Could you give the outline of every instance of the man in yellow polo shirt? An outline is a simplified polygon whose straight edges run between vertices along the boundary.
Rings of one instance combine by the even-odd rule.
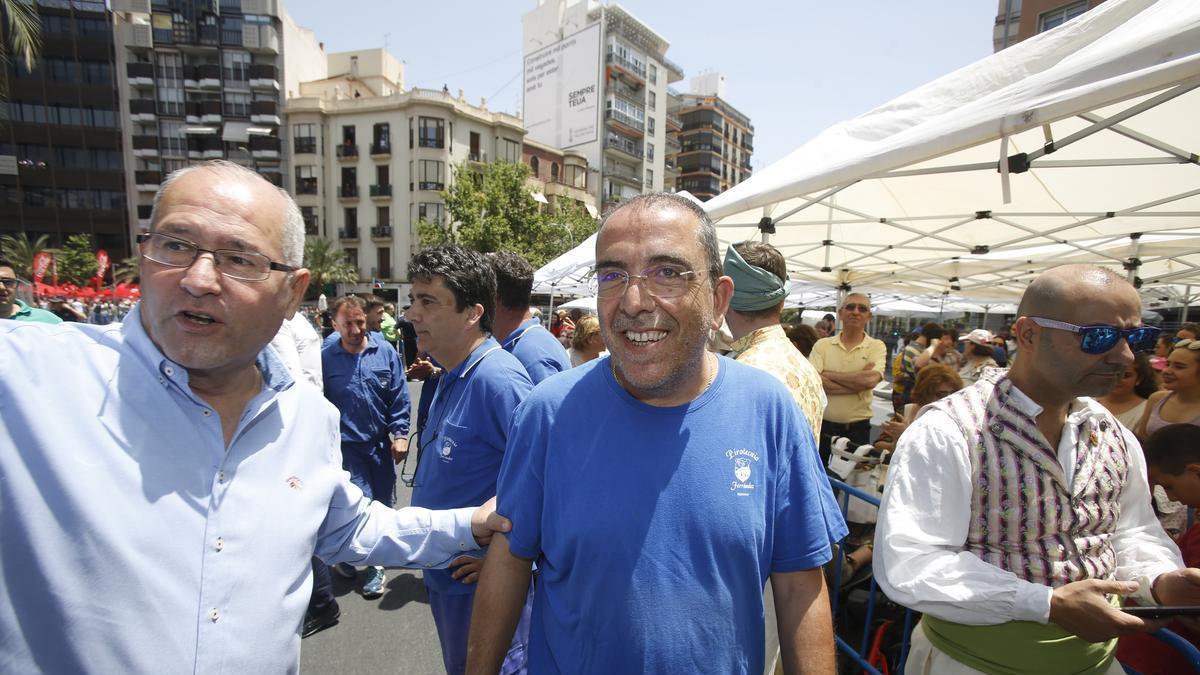
[[[820,434],[820,451],[823,462],[829,459],[831,437],[837,436],[848,437],[855,446],[869,443],[873,388],[882,379],[886,358],[886,347],[883,341],[866,335],[865,329],[871,316],[870,300],[865,294],[851,293],[845,297],[838,312],[843,328],[837,335],[821,339],[816,342],[808,360],[821,375],[823,386],[828,398]]]

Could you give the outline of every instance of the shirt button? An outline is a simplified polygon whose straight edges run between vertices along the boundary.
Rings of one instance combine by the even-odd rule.
[[[218,552],[219,551],[223,550],[223,546],[224,546],[222,537],[221,539],[219,536],[216,540],[215,544],[215,548]]]
[[[220,483],[224,483],[226,479],[226,476],[224,471],[220,471],[218,475],[218,482]]]
[[[206,417],[207,417],[211,415],[212,411],[208,409],[203,409],[202,414]]]
[[[174,372],[173,368],[169,366],[165,367],[164,368],[164,373],[169,377],[173,376]]]
[[[216,622],[220,617],[218,609],[214,608],[209,611],[209,617],[211,621]]]

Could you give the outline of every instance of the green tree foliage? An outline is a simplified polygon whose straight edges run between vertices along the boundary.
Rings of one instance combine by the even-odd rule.
[[[131,283],[137,281],[140,275],[140,256],[130,256],[115,264],[113,270],[113,275],[117,282],[122,283]]]
[[[335,249],[329,240],[312,237],[306,239],[304,249],[304,267],[309,270],[311,277],[308,294],[313,297],[320,294],[328,283],[356,283],[359,279],[358,271],[350,262],[343,251]]]
[[[22,232],[15,235],[6,235],[0,236],[0,254],[14,264],[16,275],[28,279],[32,278],[32,270],[33,260],[37,253],[48,248],[48,235],[40,235],[31,241],[27,233]]]
[[[55,252],[55,261],[59,283],[70,283],[81,286],[86,284],[98,271],[97,262],[90,238],[84,234],[76,234],[68,237],[66,244]]]
[[[554,209],[543,210],[532,195],[533,191],[528,182],[531,172],[526,164],[497,162],[478,167],[461,164],[454,167],[452,185],[441,193],[448,217],[446,223],[436,223],[423,220],[418,224],[418,236],[423,246],[445,243],[457,243],[481,252],[510,251],[521,254],[535,269],[573,247],[595,231],[596,223],[582,208],[561,205]]]

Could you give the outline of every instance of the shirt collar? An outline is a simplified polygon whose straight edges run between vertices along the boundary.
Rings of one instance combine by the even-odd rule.
[[[465,378],[476,365],[489,353],[502,348],[493,336],[489,336],[470,353],[466,359],[447,374],[451,377]]]
[[[13,303],[18,309],[12,314],[10,318],[15,318],[19,316],[30,316],[32,313],[31,307],[19,299],[14,299]]]
[[[363,352],[357,352],[362,353],[376,350],[381,346],[382,334],[375,331],[368,331],[366,335],[367,345]],[[355,354],[347,351],[343,346],[340,336],[330,345],[334,350],[345,354]]]
[[[1084,397],[1073,399],[1068,409],[1067,419],[1070,424],[1077,424],[1087,418],[1104,410],[1101,406],[1092,399]],[[1010,394],[1009,403],[1019,411],[1031,418],[1035,418],[1043,412],[1044,408],[1034,401],[1014,384],[1010,388]]]
[[[739,355],[754,345],[768,338],[775,337],[773,334],[777,333],[786,337],[781,324],[772,324],[772,325],[756,329],[748,334],[734,341],[730,346],[731,351],[736,355]]]
[[[139,360],[190,394],[187,369],[165,356],[151,340],[145,330],[140,317],[140,301],[130,311],[121,324],[121,328],[125,342]],[[290,373],[273,349],[266,344],[256,357],[256,363],[262,376],[264,386],[275,391],[282,391],[291,387],[294,381]]]
[[[540,321],[536,318],[531,317],[520,324],[503,342],[502,347],[506,349],[517,342],[523,335],[528,330],[535,327],[540,327]]]

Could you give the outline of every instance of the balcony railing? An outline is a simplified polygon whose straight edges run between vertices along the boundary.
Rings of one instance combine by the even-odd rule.
[[[154,75],[152,63],[133,62],[127,64],[127,74],[128,78],[148,78],[153,79]]]
[[[296,179],[296,190],[297,194],[302,194],[313,195],[318,194],[318,179],[315,177],[305,177]]]
[[[152,99],[130,99],[130,113],[134,115],[146,114],[155,115],[156,113],[155,101]]]
[[[426,181],[420,181],[418,184],[418,189],[423,190],[427,190],[440,191],[444,189],[444,183],[440,182]]]
[[[358,146],[355,144],[351,144],[343,143],[337,147],[336,153],[338,158],[354,158],[358,156]]]
[[[372,143],[370,151],[371,155],[383,155],[390,154],[390,142],[384,142],[382,143]]]
[[[157,150],[159,146],[159,140],[157,136],[147,135],[135,135],[131,137],[133,150]]]
[[[357,225],[352,227],[342,228],[339,229],[339,239],[344,240],[357,240],[359,237]]]
[[[279,152],[281,147],[281,141],[278,137],[272,136],[266,136],[254,135],[250,137],[250,150],[256,152],[261,152],[270,151]]]
[[[251,115],[277,115],[277,102],[268,100],[260,100],[251,102]]]
[[[340,198],[357,198],[359,193],[357,184],[343,184],[339,186],[338,194]]]
[[[249,79],[254,80],[258,79],[271,80],[278,80],[278,70],[276,66],[268,64],[253,64],[249,66]]]
[[[641,145],[632,141],[610,134],[606,139],[605,146],[612,148],[639,159],[643,158],[644,154]]]
[[[317,215],[304,216],[305,232],[306,236],[319,236],[319,219]]]
[[[617,66],[623,70],[639,78],[644,81],[646,78],[646,69],[644,65],[640,65],[614,52],[610,51],[606,55],[606,62]]]
[[[625,126],[640,132],[644,131],[646,122],[638,120],[632,116],[615,109],[609,109],[605,111],[606,119],[617,122]]]
[[[393,233],[393,228],[389,225],[381,225],[379,226],[375,226],[371,228],[371,236],[374,238],[391,238]]]
[[[369,189],[371,197],[390,197],[392,194],[392,184],[372,184]]]
[[[294,152],[298,154],[312,153],[316,153],[317,149],[317,139],[314,137],[294,137]]]
[[[135,185],[158,185],[161,181],[161,172],[157,171],[135,171]]]
[[[419,137],[419,147],[428,148],[444,148],[444,138],[440,136],[436,137]]]

